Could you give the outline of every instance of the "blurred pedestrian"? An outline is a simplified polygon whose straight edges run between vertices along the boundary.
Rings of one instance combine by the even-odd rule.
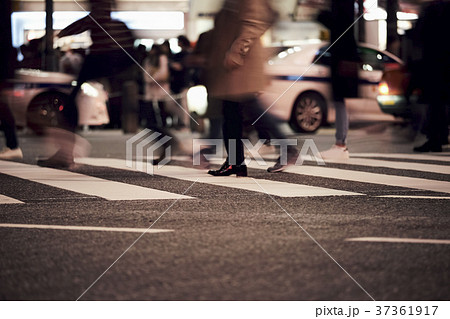
[[[330,46],[329,51],[331,55],[331,77],[333,102],[336,114],[335,125],[336,129],[335,136],[335,144],[328,150],[320,153],[323,159],[349,159],[349,152],[347,146],[347,138],[349,126],[348,116],[345,101],[346,98],[353,98],[358,96],[358,78],[359,58],[354,33],[352,26],[354,22],[354,0],[332,0],[332,12],[322,12],[319,16],[318,20],[330,30]]]
[[[171,80],[170,87],[172,92],[176,94],[180,93],[189,86],[190,78],[189,69],[186,65],[185,61],[192,52],[191,44],[187,37],[183,35],[177,37],[178,42],[178,46],[182,49],[177,53],[173,55],[170,62]]]
[[[6,142],[6,146],[0,150],[0,160],[4,160],[23,159],[23,154],[21,149],[19,146],[16,130],[15,121],[10,109],[7,103],[3,99],[3,97],[0,97],[0,128],[4,133],[5,138]],[[0,79],[0,92],[3,88],[3,79]]]
[[[63,37],[81,33],[89,30],[92,42],[77,79],[77,83],[70,96],[68,105],[62,110],[64,121],[62,124],[63,128],[73,134],[64,134],[61,141],[59,150],[53,156],[48,159],[38,161],[38,165],[49,167],[65,168],[70,167],[73,163],[73,149],[75,141],[75,137],[74,133],[78,123],[78,114],[76,104],[76,97],[83,83],[90,80],[101,78],[108,78],[113,81],[115,77],[120,76],[121,84],[127,79],[135,81],[134,68],[134,62],[132,58],[135,52],[134,47],[134,43],[135,39],[132,33],[123,22],[111,18],[111,11],[114,4],[114,0],[90,0],[91,11],[89,15],[73,23],[59,32],[58,37]]]
[[[442,38],[442,32],[450,30],[450,1],[446,0],[440,0],[438,1],[433,1],[426,5],[421,13],[416,26],[421,47],[422,58],[420,62],[420,75],[424,101],[428,104],[427,117],[425,126],[427,141],[422,145],[413,149],[417,152],[442,152],[442,145],[448,144],[448,119],[447,108],[450,104],[450,42]]]
[[[17,51],[13,49],[12,45],[11,30],[11,22],[10,18],[11,14],[11,0],[1,1],[0,8],[1,15],[0,24],[2,32],[0,34],[0,47],[2,48],[0,51],[0,92],[6,84],[5,82],[8,78],[12,78],[14,74],[15,61],[17,61]],[[0,128],[4,133],[6,141],[6,146],[0,152],[0,159],[2,160],[23,159],[23,154],[19,146],[14,118],[6,101],[0,98]]]
[[[180,52],[173,55],[170,61],[170,86],[172,93],[178,96],[177,101],[179,105],[175,112],[174,121],[175,119],[174,127],[179,128],[187,127],[189,123],[189,110],[188,110],[186,97],[187,91],[191,84],[192,69],[188,67],[186,61],[192,53],[192,47],[188,38],[181,34],[177,39]]]
[[[154,44],[151,49],[148,55],[143,62],[143,67],[145,71],[144,78],[145,87],[144,88],[144,111],[146,115],[145,117],[147,121],[147,128],[154,129],[157,127],[167,127],[167,121],[166,100],[170,91],[170,80],[169,63],[167,55],[163,51],[161,45]]]
[[[171,145],[171,155],[181,151],[179,142],[176,138],[170,131],[167,125],[167,121],[168,115],[166,107],[166,102],[170,97],[170,80],[169,61],[163,46],[154,44],[151,49],[148,55],[144,60],[143,67],[145,71],[144,78],[145,86],[143,111],[146,122],[146,128],[161,134],[157,139],[157,141],[165,137],[171,137],[166,145]],[[165,151],[154,158],[152,162],[154,166],[163,160],[167,160]]]
[[[192,82],[193,80],[193,85],[203,85],[208,92],[207,71],[208,57],[212,49],[212,43],[213,29],[200,34],[192,53],[187,59],[187,62],[193,71]],[[205,112],[201,117],[208,119],[209,123],[208,130],[205,135],[205,138],[210,139],[222,139],[222,125],[223,121],[222,108],[222,100],[214,99],[211,94],[207,94],[207,107]],[[201,150],[201,154],[210,154],[215,152],[215,146],[210,146]]]
[[[80,72],[83,61],[83,58],[81,54],[77,53],[71,48],[69,44],[67,44],[60,50],[64,52],[64,55],[60,58],[59,63],[59,71],[63,73],[69,74],[77,76]]]
[[[286,139],[268,113],[257,119],[264,111],[258,99],[258,93],[264,89],[266,82],[264,74],[264,67],[265,55],[260,42],[260,38],[275,21],[278,15],[271,7],[268,0],[226,0],[216,18],[212,37],[211,52],[209,57],[208,82],[209,93],[213,97],[222,101],[224,121],[223,128],[223,137],[227,154],[226,161],[219,170],[209,170],[209,174],[215,176],[227,176],[235,174],[239,176],[247,176],[247,167],[244,161],[244,152],[242,138],[244,122],[253,123],[258,127],[264,127],[275,139]],[[270,172],[281,171],[289,164],[297,153],[296,148],[289,147],[287,161],[280,158],[274,167],[269,168]]]
[[[20,45],[20,52],[22,53],[23,57],[22,61],[19,62],[18,67],[21,68],[37,69],[41,69],[42,67],[43,37],[38,39],[34,39],[30,40],[27,44]]]

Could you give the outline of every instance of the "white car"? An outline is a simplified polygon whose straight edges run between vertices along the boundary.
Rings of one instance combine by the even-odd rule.
[[[294,131],[313,133],[323,125],[335,122],[335,112],[332,100],[330,61],[330,54],[327,50],[330,44],[324,42],[317,42],[291,47],[269,60],[267,66],[267,73],[270,78],[270,83],[261,96],[262,101],[269,107],[269,112],[285,121],[289,122]],[[394,120],[393,116],[381,112],[377,102],[378,86],[384,70],[388,68],[397,67],[403,63],[399,58],[385,51],[381,51],[372,46],[365,44],[358,44],[358,52],[362,62],[359,72],[359,97],[354,99],[346,99],[346,105],[350,121]]]
[[[43,127],[50,126],[54,127],[60,124],[63,109],[68,102],[68,97],[75,83],[76,78],[71,75],[55,72],[48,72],[31,69],[20,69],[15,71],[15,78],[7,81],[7,86],[0,93],[2,97],[8,104],[12,112],[16,122],[16,126],[23,127],[27,126],[40,133]],[[102,85],[97,82],[87,82],[82,85],[80,92],[77,97],[77,102],[79,114],[79,125],[101,125],[109,122],[109,118],[106,104],[108,100],[108,96]]]

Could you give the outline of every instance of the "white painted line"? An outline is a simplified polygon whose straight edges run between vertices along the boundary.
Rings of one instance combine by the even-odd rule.
[[[446,200],[450,199],[450,197],[444,197],[446,196],[441,197],[437,196],[415,196],[391,195],[385,195],[381,196],[377,196],[375,197],[384,198],[397,198],[416,199],[441,199]]]
[[[450,162],[450,156],[443,155],[439,155],[443,153],[431,153],[434,155],[420,154],[413,154],[393,153],[352,153],[350,154],[351,158],[356,157],[365,157],[392,158],[399,159],[420,160],[441,161]]]
[[[438,239],[426,239],[404,238],[399,238],[379,237],[364,237],[360,238],[348,238],[344,240],[346,241],[357,242],[373,242],[396,243],[403,243],[424,244],[446,244],[446,245],[450,244],[450,240]]]
[[[194,181],[211,185],[247,190],[260,193],[265,193],[257,183],[251,178],[236,178],[235,176],[227,177],[214,177],[207,174],[206,170],[202,170],[172,165],[167,165],[159,169],[155,167],[154,174],[171,178],[188,181]],[[271,195],[283,197],[303,197],[326,196],[348,196],[363,195],[363,194],[325,188],[296,184],[259,179],[255,180]],[[125,160],[115,159],[89,158],[78,159],[78,163],[89,164],[87,165],[110,167],[120,169],[127,169],[125,165]]]
[[[50,186],[56,187],[70,191],[100,197],[109,200],[143,200],[166,199],[194,199],[190,197],[168,192],[112,181],[71,172],[67,171],[41,167],[8,161],[0,161],[0,172],[5,174],[39,183]]]
[[[142,228],[124,228],[102,227],[80,226],[49,225],[29,224],[0,224],[0,228],[15,228],[38,229],[60,230],[83,231],[92,231],[115,232],[142,233],[154,233],[173,232],[173,230],[164,229]]]
[[[369,159],[359,158],[351,158],[346,160],[325,160],[326,163],[351,164],[349,165],[360,165],[370,167],[380,167],[397,169],[402,170],[412,170],[424,172],[443,174],[450,174],[450,166],[417,163],[407,162],[400,162],[380,160]]]
[[[5,195],[0,194],[0,204],[24,204],[23,202],[13,198],[5,196]]]
[[[364,172],[351,170],[323,167],[309,166],[303,165],[301,166],[292,166],[287,168],[286,172],[302,175],[304,175],[327,178],[357,182],[377,184],[383,185],[416,189],[438,192],[450,193],[450,182],[407,177],[401,176],[382,174]],[[265,169],[265,167],[257,165],[253,160],[250,165],[250,167],[258,169]]]
[[[178,179],[193,181],[199,178],[198,182],[219,186],[234,188],[262,193],[268,193],[275,196],[284,197],[306,197],[329,196],[344,196],[363,195],[358,193],[344,191],[312,186],[274,181],[262,179],[238,178],[234,176],[226,177],[216,177],[209,175],[207,175],[205,170],[200,171],[196,169],[168,165],[156,173],[156,174]],[[256,184],[254,180],[258,181]]]

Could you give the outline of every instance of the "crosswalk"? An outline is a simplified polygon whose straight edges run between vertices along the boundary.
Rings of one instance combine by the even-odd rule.
[[[0,161],[0,172],[7,175],[49,186],[51,186],[78,193],[94,196],[113,201],[120,200],[141,200],[164,199],[190,199],[191,197],[153,189],[150,192],[148,188],[129,184],[117,182],[62,170],[41,167],[19,163],[12,162]],[[9,203],[14,199],[5,196],[4,201],[0,197],[0,203]]]
[[[284,172],[294,178],[279,180],[270,177],[275,175],[258,173],[256,177],[245,178],[227,177],[213,177],[206,174],[205,170],[181,165],[179,160],[177,165],[166,165],[161,168],[155,168],[154,175],[175,181],[182,181],[206,185],[211,188],[220,187],[288,198],[343,196],[370,196],[362,191],[352,191],[352,183],[362,183],[386,188],[386,193],[377,196],[385,198],[416,198],[443,200],[450,199],[450,181],[450,156],[429,154],[352,154],[351,160],[341,161],[327,161],[327,165],[319,166],[312,163],[290,167]],[[102,200],[112,201],[149,200],[193,200],[198,197],[194,194],[185,195],[181,192],[172,192],[134,184],[132,179],[126,178],[120,181],[96,177],[83,173],[39,167],[35,165],[0,160],[0,180],[4,176],[17,178],[22,181],[60,189],[77,195],[81,194]],[[124,159],[98,158],[79,158],[77,164],[122,171],[126,176],[126,171],[137,171],[127,166]],[[301,176],[339,181],[347,186],[342,189],[335,188],[336,182],[333,187],[325,187],[299,182]],[[6,192],[0,190],[0,205],[18,205],[28,203],[24,195],[18,196],[13,192]],[[248,165],[250,173],[265,170],[274,162],[267,161],[265,166],[252,160]],[[411,194],[389,194],[389,187],[394,187],[411,190]],[[426,192],[423,196],[415,194],[413,191]],[[214,164],[220,164],[222,160],[218,159]]]
[[[172,165],[168,165],[154,171],[156,175],[193,182],[204,183],[210,185],[226,187],[265,193],[282,197],[297,197],[320,196],[332,196],[355,195],[362,195],[357,193],[329,189],[304,185],[279,182],[261,179],[226,177],[216,178],[207,174],[203,171],[196,169]],[[96,166],[106,166],[114,168],[122,168],[124,164],[123,160],[111,159],[100,159],[86,158],[79,161],[81,163]]]

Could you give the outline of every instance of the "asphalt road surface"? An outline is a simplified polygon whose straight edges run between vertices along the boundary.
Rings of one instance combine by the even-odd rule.
[[[36,156],[44,152],[42,138],[23,133],[20,140],[26,157],[21,162],[0,161],[0,300],[7,300],[273,300],[328,300],[335,301],[450,300],[450,152],[415,154],[411,152],[413,144],[399,126],[388,124],[354,129],[350,133],[351,160],[320,165],[314,161],[307,161],[282,173],[268,174],[264,167],[252,160],[247,178],[226,177],[216,178],[208,176],[205,169],[193,165],[191,157],[176,153],[170,163],[160,168],[154,167],[153,175],[126,165],[126,141],[133,137],[114,131],[95,131],[83,135],[92,147],[90,156],[77,159],[77,165],[68,171],[36,167]],[[295,136],[301,145],[305,138],[311,138],[322,151],[333,143],[333,130],[323,130],[314,136]],[[274,150],[266,149],[262,157],[269,165],[276,156]],[[221,158],[211,162],[212,167],[218,167]]]

